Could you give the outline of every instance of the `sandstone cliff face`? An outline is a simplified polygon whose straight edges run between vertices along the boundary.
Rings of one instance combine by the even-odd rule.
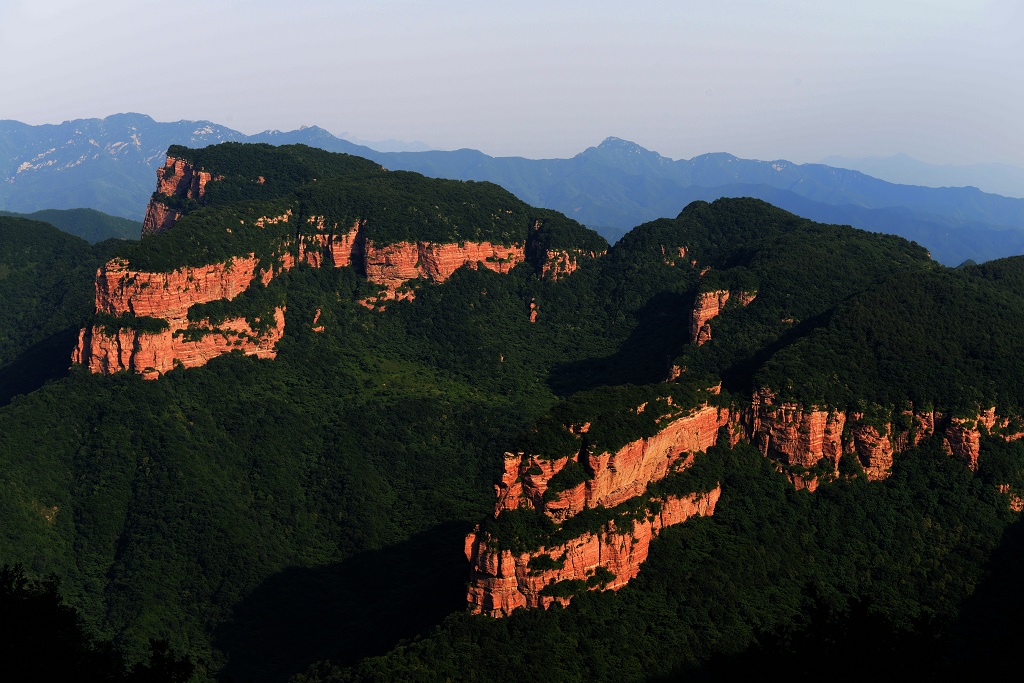
[[[326,267],[342,267],[361,262],[363,251],[362,237],[366,224],[365,220],[356,221],[346,230],[339,230],[337,224],[332,227],[327,227],[324,216],[311,216],[306,220],[316,228],[316,234],[300,236],[298,247],[298,260],[315,268]]]
[[[256,257],[251,256],[199,267],[184,267],[169,273],[155,273],[133,270],[125,259],[112,259],[98,270],[95,283],[97,312],[118,316],[129,313],[139,316],[156,317],[174,321],[186,320],[189,307],[197,303],[205,303],[220,299],[232,299],[248,289],[259,265]]]
[[[155,379],[178,366],[187,368],[203,366],[214,357],[237,350],[261,358],[276,358],[276,346],[284,332],[284,306],[274,310],[273,324],[262,334],[252,328],[244,318],[227,319],[214,326],[205,321],[154,333],[125,329],[109,332],[100,326],[82,329],[72,361],[87,366],[90,372],[108,374],[126,370],[141,375],[143,379]]]
[[[662,479],[674,469],[689,464],[693,453],[708,450],[716,441],[719,428],[728,422],[728,410],[704,405],[685,415],[674,419],[654,436],[636,440],[611,453],[582,453],[576,456],[550,459],[528,454],[506,454],[505,469],[501,484],[497,485],[497,499],[495,515],[506,509],[529,508],[540,510],[556,521],[561,521],[587,508],[612,507],[644,493],[650,483]],[[569,489],[552,494],[548,489],[550,480],[568,465],[570,460],[575,460],[587,470],[591,478]]]
[[[454,243],[404,242],[380,246],[366,239],[363,249],[363,270],[368,280],[382,286],[384,291],[379,299],[388,300],[412,298],[412,292],[405,289],[406,282],[415,279],[423,279],[436,283],[445,281],[459,268],[465,265],[476,267],[481,266],[505,274],[525,259],[524,247],[520,243],[507,246],[487,242],[458,244]]]
[[[197,200],[204,196],[207,183],[214,179],[210,173],[201,170],[197,171],[189,161],[168,156],[164,167],[157,169],[157,194]],[[181,214],[158,201],[151,200],[148,206],[142,229],[143,236],[160,232],[170,228]]]
[[[647,556],[650,541],[662,528],[697,515],[712,515],[720,494],[720,487],[710,492],[658,500],[659,511],[622,522],[609,521],[599,532],[588,532],[558,545],[523,553],[498,550],[493,540],[478,528],[466,539],[466,554],[471,563],[471,578],[467,596],[470,610],[496,616],[506,615],[518,607],[547,607],[557,601],[565,605],[571,598],[542,594],[548,585],[564,581],[586,582],[588,589],[618,589],[636,575]],[[496,497],[495,518],[507,509],[534,508],[560,523],[586,509],[600,507],[609,509],[645,493],[650,484],[691,463],[695,452],[706,450],[716,442],[719,428],[728,422],[729,411],[704,404],[681,416],[672,409],[658,434],[629,443],[613,452],[587,453],[553,458],[527,454],[507,454],[501,482],[495,486]],[[571,464],[586,469],[591,478],[579,484],[553,494],[551,480]],[[671,399],[638,406],[637,411],[671,408]],[[571,426],[575,434],[589,433],[590,423]]]
[[[273,320],[262,334],[253,329],[244,318],[224,320],[215,326],[206,321],[196,323],[188,321],[188,310],[193,305],[223,299],[231,300],[246,290],[257,275],[258,260],[251,256],[201,267],[186,267],[167,273],[152,273],[132,270],[124,259],[113,259],[99,269],[96,278],[96,312],[118,317],[129,314],[139,317],[156,318],[165,322],[168,329],[156,333],[127,328],[110,331],[100,324],[82,330],[71,361],[88,367],[92,372],[107,374],[125,370],[153,379],[177,366],[194,367],[202,365],[215,356],[235,350],[263,358],[273,358],[276,354],[274,347],[284,332],[284,308],[277,308]],[[271,271],[259,276],[266,281],[273,275]]]
[[[756,292],[739,292],[734,294],[727,290],[714,290],[698,294],[691,314],[689,327],[691,342],[700,346],[711,340],[711,332],[710,321],[719,315],[731,297],[735,297],[744,307],[750,304],[756,297]]]
[[[549,276],[556,281],[570,275],[577,270],[585,260],[601,257],[605,252],[585,252],[581,250],[573,250],[553,249],[545,252],[541,258],[541,276]]]
[[[892,466],[894,453],[908,450],[934,434],[939,434],[947,451],[966,462],[972,469],[977,469],[982,427],[1009,440],[1023,438],[1024,434],[1008,432],[1009,418],[997,416],[995,407],[981,410],[975,418],[961,418],[937,411],[916,409],[903,411],[899,424],[869,422],[863,413],[852,410],[838,410],[776,401],[772,391],[763,389],[754,394],[750,411],[734,411],[734,442],[744,438],[760,449],[763,454],[785,465],[809,469],[825,458],[832,472],[837,471],[839,460],[843,453],[855,453],[870,481],[888,478]],[[801,484],[807,487],[809,479]]]
[[[384,289],[381,295],[360,303],[372,308],[395,299],[412,299],[415,293],[406,285],[413,278],[442,283],[464,264],[506,273],[525,259],[524,244],[414,242],[379,246],[366,238],[366,220],[357,220],[347,227],[329,223],[324,216],[307,216],[301,230],[297,224],[294,236],[281,245],[281,265],[262,268],[254,255],[196,268],[182,268],[170,273],[151,273],[133,270],[125,260],[115,258],[98,271],[96,281],[96,313],[157,318],[167,323],[167,333],[143,333],[129,327],[109,332],[101,325],[82,330],[72,360],[96,372],[109,373],[127,369],[153,378],[180,364],[189,367],[202,364],[215,355],[237,349],[261,357],[273,357],[273,347],[283,334],[283,308],[268,332],[259,335],[242,320],[223,321],[214,328],[208,323],[188,323],[187,312],[192,305],[223,299],[231,300],[247,289],[257,276],[265,285],[276,275],[275,268],[286,270],[302,263],[316,268],[351,266]],[[186,200],[202,200],[208,184],[219,179],[181,159],[168,156],[165,165],[157,171],[157,197],[150,201],[143,232],[145,237],[171,228],[181,214],[160,200],[160,196]],[[562,252],[554,256],[544,255],[543,267],[561,275],[572,271],[583,254]],[[264,216],[254,221],[258,227],[295,222],[297,218],[291,208],[282,214]],[[536,319],[536,304],[531,307],[531,321]],[[314,330],[324,330],[314,322]],[[549,266],[550,258],[559,262]]]
[[[541,594],[545,587],[563,581],[591,581],[587,589],[619,589],[638,574],[641,565],[647,558],[651,540],[665,527],[680,523],[692,517],[713,514],[722,489],[718,487],[707,493],[698,493],[679,498],[671,497],[661,502],[661,510],[654,515],[633,520],[623,528],[617,528],[612,521],[598,533],[586,533],[563,544],[541,548],[533,552],[517,553],[492,547],[486,534],[477,529],[466,537],[466,555],[471,565],[471,577],[467,592],[469,611],[497,617],[506,616],[519,607],[546,608],[555,602],[567,604],[572,597],[557,597]],[[530,563],[545,555],[550,561],[545,568],[531,568]],[[594,581],[601,569],[611,573],[607,581]]]

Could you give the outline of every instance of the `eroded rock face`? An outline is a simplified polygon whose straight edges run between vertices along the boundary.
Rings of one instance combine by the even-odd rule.
[[[213,357],[236,350],[263,358],[275,358],[275,346],[284,333],[284,307],[277,309],[262,331],[254,330],[244,318],[231,319],[212,324],[208,321],[192,322],[188,320],[189,307],[222,299],[231,300],[246,290],[257,276],[266,283],[273,275],[273,271],[257,274],[258,260],[251,256],[200,267],[184,267],[169,273],[155,273],[132,270],[124,259],[112,259],[98,270],[96,278],[96,312],[116,317],[131,315],[163,321],[167,328],[159,332],[147,332],[127,327],[109,331],[101,323],[82,330],[71,361],[89,367],[92,372],[107,374],[125,370],[153,379],[177,366],[196,367],[204,364]]]
[[[710,321],[720,314],[731,297],[735,297],[744,307],[750,304],[756,297],[756,292],[738,292],[734,294],[727,290],[716,290],[698,293],[691,315],[689,328],[691,341],[699,346],[711,340],[711,332]]]
[[[611,508],[646,493],[648,486],[671,472],[689,466],[696,452],[706,450],[715,443],[719,428],[728,422],[728,410],[704,404],[682,415],[672,408],[671,400],[659,400],[637,407],[636,411],[670,409],[662,429],[650,438],[638,439],[613,452],[554,457],[506,453],[502,478],[496,486],[495,518],[507,509],[534,508],[560,523],[589,508]],[[556,601],[566,605],[570,598],[542,594],[548,585],[563,581],[587,582],[588,589],[618,589],[636,575],[647,556],[650,541],[662,528],[697,515],[712,515],[720,494],[720,487],[710,492],[662,499],[655,504],[656,511],[620,522],[610,521],[599,531],[592,530],[559,545],[522,553],[498,550],[492,538],[478,528],[466,539],[466,554],[471,563],[471,578],[467,596],[470,611],[503,617],[518,607],[548,607]],[[551,480],[569,466],[585,468],[590,478],[568,489],[552,493]],[[590,423],[571,425],[569,430],[577,435],[590,433]]]
[[[528,454],[506,454],[505,469],[501,484],[497,485],[496,517],[503,510],[525,507],[540,510],[556,521],[561,521],[577,514],[586,508],[613,507],[645,492],[650,483],[661,479],[674,469],[688,465],[694,453],[706,450],[715,444],[719,428],[728,422],[728,409],[704,405],[686,415],[675,418],[654,436],[634,441],[611,453],[587,454],[551,459]],[[591,478],[571,488],[552,495],[548,492],[548,485],[552,478],[566,467],[572,459],[586,469]]]
[[[846,420],[846,413],[813,408],[807,409],[792,403],[775,404],[771,393],[763,390],[754,396],[750,418],[751,441],[764,455],[788,465],[797,465],[808,469],[813,467],[824,457],[836,467],[843,453],[842,436]]]
[[[134,270],[126,260],[115,258],[103,265],[96,273],[96,312],[117,316],[129,313],[139,316],[162,318],[171,321],[186,320],[188,309],[194,304],[223,299],[231,300],[249,288],[259,264],[254,255],[248,257],[231,259],[226,262],[197,267],[183,267],[169,273],[156,273]]]
[[[467,536],[465,552],[471,566],[471,577],[467,592],[469,611],[497,617],[506,616],[519,607],[546,608],[557,601],[565,606],[571,597],[557,597],[541,594],[545,587],[563,581],[588,581],[602,568],[613,576],[605,582],[593,582],[589,589],[618,590],[636,576],[647,557],[651,540],[665,527],[680,523],[695,516],[712,515],[721,493],[720,486],[711,491],[678,498],[670,497],[662,501],[660,511],[652,516],[634,520],[624,528],[617,528],[611,522],[598,533],[586,533],[563,544],[526,553],[516,553],[491,547],[487,535],[478,529]],[[536,563],[543,555],[550,561],[542,565]]]
[[[361,263],[363,252],[363,234],[366,224],[365,220],[356,221],[346,230],[339,230],[337,224],[332,227],[327,227],[324,216],[311,216],[306,220],[316,228],[316,233],[312,235],[300,235],[298,247],[298,260],[315,268],[326,267],[341,267]]]
[[[191,323],[186,319],[190,306],[217,300],[232,300],[258,279],[265,285],[279,272],[303,263],[315,268],[351,266],[385,289],[381,296],[361,303],[371,308],[382,308],[377,302],[413,298],[414,292],[405,285],[413,278],[442,283],[464,264],[505,273],[524,260],[524,246],[483,243],[439,243],[424,242],[377,245],[365,238],[366,220],[357,220],[348,226],[329,225],[325,217],[312,215],[295,228],[295,234],[280,245],[277,263],[261,265],[253,255],[195,268],[181,268],[170,273],[152,273],[135,270],[124,259],[113,259],[98,271],[96,281],[96,313],[157,318],[167,323],[167,333],[144,333],[127,326],[109,332],[102,325],[82,330],[72,361],[104,373],[128,370],[153,378],[180,364],[189,367],[205,363],[210,357],[236,349],[263,357],[272,357],[273,347],[283,334],[283,323],[263,327],[269,330],[259,334],[241,320],[224,321],[214,326],[207,322]],[[143,235],[147,236],[169,229],[181,215],[159,197],[173,197],[179,200],[202,200],[208,184],[219,179],[181,159],[170,157],[157,173],[156,197],[149,204]],[[258,227],[297,222],[292,208],[279,215],[262,216],[254,221]],[[531,321],[536,319],[536,304],[531,307]],[[314,330],[324,329],[314,321]],[[576,262],[567,257],[572,269]]]
[[[207,184],[215,178],[209,173],[201,170],[197,171],[189,161],[168,156],[164,166],[157,170],[157,194],[199,200],[204,196]],[[179,217],[180,213],[157,200],[151,200],[148,206],[142,229],[143,236],[161,232],[170,228]]]
[[[1024,433],[1010,431],[1010,418],[998,416],[994,407],[981,410],[974,418],[954,417],[940,411],[913,409],[903,410],[895,421],[868,420],[863,412],[777,402],[771,390],[762,389],[755,393],[750,410],[733,410],[731,443],[747,439],[765,455],[784,465],[810,469],[825,459],[834,474],[843,453],[855,453],[869,480],[880,480],[889,476],[895,454],[917,446],[921,441],[935,434],[940,434],[947,452],[963,460],[973,469],[977,469],[982,428],[1007,440],[1023,438]],[[810,479],[798,469],[796,473],[787,470],[787,476],[804,479],[802,486],[809,487]]]
[[[542,258],[541,276],[549,276],[556,281],[570,275],[577,270],[584,261],[600,257],[607,252],[585,252],[581,250],[571,250],[556,249],[545,252]]]
[[[235,351],[261,358],[276,358],[276,345],[284,334],[284,306],[274,310],[273,321],[264,332],[255,331],[244,318],[233,318],[222,321],[215,326],[206,321],[155,333],[143,332],[132,329],[122,329],[110,332],[98,325],[82,330],[72,360],[87,367],[94,373],[110,374],[120,371],[127,371],[139,374],[145,379],[155,379],[178,366],[187,368],[203,366],[214,357]]]
[[[412,298],[412,292],[405,289],[405,284],[412,279],[423,279],[436,283],[445,281],[461,266],[483,267],[505,274],[525,259],[524,247],[520,243],[507,246],[488,242],[459,244],[455,243],[403,242],[380,246],[367,239],[363,248],[363,270],[368,280],[382,286],[385,290],[381,298],[386,300]]]

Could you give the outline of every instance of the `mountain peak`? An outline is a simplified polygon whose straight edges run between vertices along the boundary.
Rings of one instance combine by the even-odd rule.
[[[651,152],[638,144],[618,137],[610,136],[604,139],[596,149],[622,151]]]
[[[641,172],[641,169],[672,163],[672,160],[662,156],[656,152],[647,149],[636,143],[616,137],[610,136],[597,146],[589,148],[577,156],[631,169],[634,172]]]

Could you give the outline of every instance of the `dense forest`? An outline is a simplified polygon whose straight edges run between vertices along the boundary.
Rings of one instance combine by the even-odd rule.
[[[464,536],[481,521],[527,544],[548,532],[536,518],[491,516],[504,452],[570,453],[582,447],[614,449],[661,429],[655,415],[634,410],[641,402],[669,396],[683,410],[706,401],[737,407],[763,386],[795,401],[840,408],[870,404],[891,412],[911,403],[964,414],[991,406],[1016,416],[1024,404],[1020,344],[1024,259],[1016,258],[953,270],[937,265],[920,246],[899,238],[806,221],[755,199],[694,202],[677,216],[637,226],[614,246],[562,215],[530,207],[492,184],[433,180],[310,148],[227,145],[170,152],[218,175],[203,198],[175,204],[184,215],[172,229],[137,242],[88,244],[40,222],[0,217],[0,561],[5,599],[38,618],[60,620],[84,667],[157,680],[645,680],[708,679],[755,671],[817,672],[829,666],[919,674],[1016,669],[1021,663],[1011,635],[1024,598],[1015,580],[1024,560],[1024,534],[1009,495],[1024,493],[1024,443],[984,436],[977,473],[931,438],[897,455],[889,479],[867,482],[854,456],[844,457],[839,476],[813,493],[798,490],[756,448],[724,438],[650,495],[723,487],[716,514],[663,530],[636,579],[620,590],[583,592],[566,608],[520,610],[504,620],[465,613]],[[233,353],[147,381],[132,373],[94,374],[69,362],[80,329],[92,322],[95,269],[116,254],[141,269],[164,271],[249,254],[276,260],[315,215],[346,227],[361,219],[373,240],[526,242],[596,254],[557,282],[526,261],[506,273],[463,266],[442,284],[416,284],[415,298],[372,311],[360,303],[368,284],[357,268],[294,267],[232,302],[213,301],[189,313],[200,319],[284,302],[287,324],[273,361]],[[757,292],[748,306],[731,300],[713,321],[711,342],[697,347],[690,339],[690,312],[702,291]],[[291,209],[295,221],[258,227],[254,220]],[[564,428],[583,421],[595,425],[582,440]],[[567,471],[558,486],[569,487],[587,472]]]

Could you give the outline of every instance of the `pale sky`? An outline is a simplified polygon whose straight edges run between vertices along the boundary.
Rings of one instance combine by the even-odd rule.
[[[0,0],[0,118],[38,124],[135,111],[159,120],[206,119],[249,133],[314,125],[361,138],[419,140],[439,149],[475,148],[496,156],[569,157],[611,135],[628,139],[675,159],[719,150],[750,158],[815,161],[828,155],[887,156],[901,151],[931,163],[1004,162],[1024,166],[1024,3],[1020,0],[687,0],[662,1],[404,0]]]

